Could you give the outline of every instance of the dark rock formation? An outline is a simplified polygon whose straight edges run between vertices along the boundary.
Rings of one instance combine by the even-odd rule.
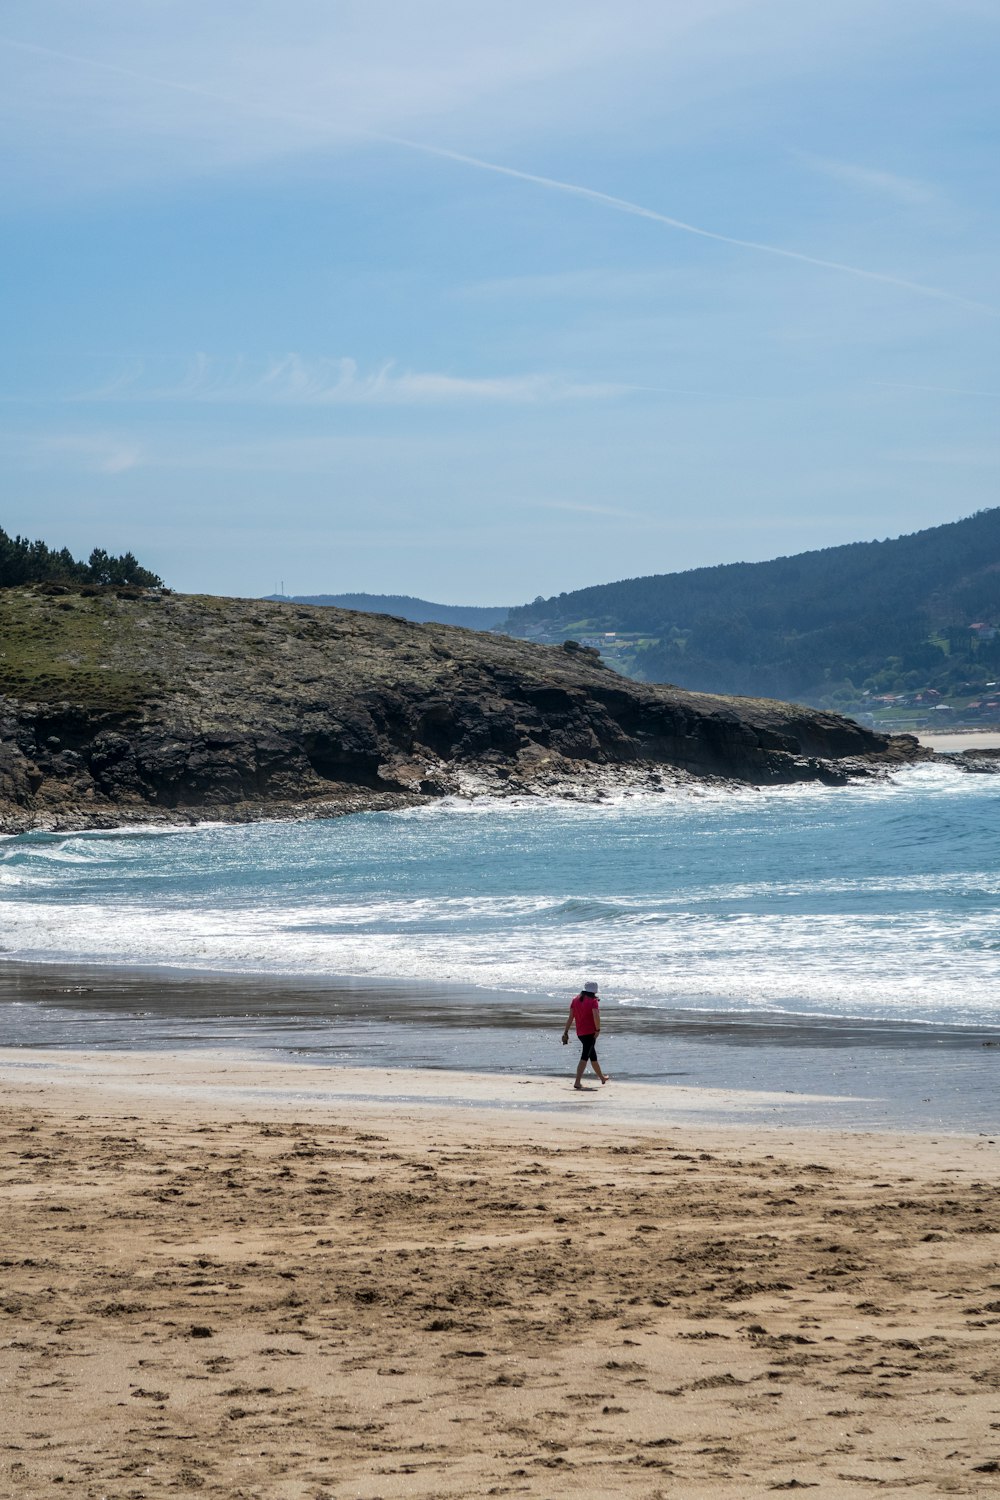
[[[0,828],[110,826],[121,822],[318,814],[411,802],[461,790],[595,790],[612,783],[659,784],[664,774],[722,777],[761,785],[815,779],[835,783],[929,755],[911,738],[878,736],[839,716],[766,700],[723,698],[631,682],[612,672],[587,648],[541,646],[446,626],[412,624],[390,617],[270,602],[118,591],[0,590]]]
[[[978,746],[974,748],[968,748],[955,754],[949,754],[946,758],[960,769],[973,773],[984,774],[1000,774],[1000,748]]]

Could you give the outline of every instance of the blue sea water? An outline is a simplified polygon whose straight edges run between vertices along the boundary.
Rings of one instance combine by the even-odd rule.
[[[615,1005],[639,1010],[857,1018],[974,1026],[1000,1023],[1000,777],[970,775],[938,764],[903,770],[886,781],[835,789],[816,786],[738,791],[695,789],[581,805],[537,800],[460,802],[325,821],[80,834],[33,834],[0,840],[0,956],[9,961],[175,968],[233,974],[386,979],[475,988],[487,1007],[497,995],[565,997],[591,977]]]

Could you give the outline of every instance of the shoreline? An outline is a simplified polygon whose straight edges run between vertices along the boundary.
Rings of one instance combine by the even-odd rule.
[[[445,1018],[461,1005],[481,1008],[484,1002],[492,1002],[491,1024],[507,1025],[512,1015],[518,1024],[548,1026],[564,1019],[566,1007],[561,994],[478,986],[465,981],[382,975],[198,968],[190,964],[118,963],[84,957],[25,958],[8,956],[0,948],[0,1004],[25,996],[31,1001],[75,994],[131,994],[152,1000],[174,991],[179,997],[202,995],[217,1004],[253,1004],[262,1010],[285,996],[320,1005],[320,1013],[352,1006],[371,1006],[390,1015],[424,1005]],[[756,1040],[755,1032],[775,1041],[827,1037],[834,1045],[844,1034],[859,1042],[954,1044],[1000,1038],[1000,1022],[954,1021],[784,1009],[737,1011],[705,1003],[665,1005],[645,1000],[604,1000],[610,1011],[625,1028],[716,1036],[723,1032]]]
[[[0,810],[0,841],[38,834],[151,833],[263,823],[315,822],[366,813],[393,812],[438,805],[456,799],[472,803],[490,800],[501,803],[516,801],[600,804],[615,798],[728,792],[734,795],[817,787],[840,792],[882,781],[902,771],[930,764],[946,765],[967,774],[1000,774],[1000,737],[965,745],[939,743],[946,736],[920,737],[908,732],[896,737],[916,739],[924,752],[909,760],[887,761],[854,757],[840,761],[799,758],[797,774],[774,780],[755,781],[724,774],[698,773],[668,763],[645,762],[577,767],[573,772],[540,773],[524,779],[489,768],[460,768],[444,790],[429,792],[401,787],[378,790],[349,784],[320,797],[201,805],[170,808],[150,803],[42,808],[29,811]],[[970,739],[957,733],[952,740]]]
[[[719,771],[702,773],[667,761],[571,762],[556,754],[529,763],[527,767],[439,763],[430,779],[436,790],[423,790],[427,776],[413,784],[376,789],[349,783],[333,785],[325,794],[281,800],[271,799],[170,808],[144,802],[113,805],[57,806],[0,811],[0,837],[18,837],[33,833],[62,834],[191,828],[264,822],[309,822],[367,812],[389,812],[441,803],[450,798],[579,802],[596,805],[612,797],[729,791],[735,793],[820,785],[839,790],[884,779],[902,769],[940,760],[951,764],[952,757],[921,750],[909,758],[846,756],[839,759],[800,755],[792,759],[783,776],[757,781]]]
[[[430,807],[453,798],[471,801],[488,798],[506,802],[517,798],[595,803],[617,795],[653,795],[688,790],[755,789],[756,784],[720,774],[699,774],[665,762],[643,761],[612,763],[583,762],[571,763],[556,755],[525,768],[473,764],[436,765],[430,780],[436,790],[423,790],[426,776],[415,783],[374,788],[350,783],[333,784],[326,794],[168,808],[145,802],[98,806],[53,807],[0,814],[0,837],[16,837],[32,833],[112,832],[131,829],[151,831],[237,825],[260,822],[311,822],[369,812],[394,812],[416,807]],[[869,779],[884,768],[859,771],[856,780]]]
[[[72,1049],[61,1051],[0,1047],[0,1112],[39,1108],[67,1121],[101,1118],[127,1120],[141,1127],[150,1118],[238,1123],[352,1121],[358,1112],[381,1128],[405,1133],[440,1126],[489,1140],[558,1137],[581,1144],[598,1140],[686,1140],[719,1149],[725,1144],[778,1152],[781,1158],[810,1159],[815,1151],[832,1151],[875,1170],[879,1162],[900,1153],[938,1172],[972,1154],[1000,1170],[1000,1132],[920,1131],[892,1128],[859,1131],[769,1118],[771,1106],[786,1098],[784,1091],[749,1091],[620,1083],[603,1087],[589,1074],[584,1099],[574,1094],[571,1071],[543,1077],[445,1073],[422,1069],[326,1067],[306,1069],[254,1054],[221,1049],[196,1054],[156,1052],[113,1053]],[[741,1117],[748,1097],[755,1107],[749,1121]],[[813,1098],[839,1100],[842,1096],[817,1094]]]
[[[305,1098],[325,1077],[328,1097],[339,1098],[350,1075],[352,1098],[395,1099],[401,1078],[422,1080],[403,1092],[427,1102],[446,1097],[501,1113],[536,1097],[548,1111],[566,1107],[559,1092],[575,1068],[577,1048],[559,1044],[566,1007],[552,996],[480,991],[463,985],[236,974],[0,961],[0,1018],[6,1063],[42,1061],[57,1075],[81,1055],[103,1057],[114,1071],[128,1070],[129,1059],[174,1060],[174,1070],[191,1073],[224,1057],[234,1070],[256,1067],[284,1077],[281,1087]],[[765,1114],[779,1126],[855,1131],[988,1132],[998,1127],[999,1026],[617,1005],[606,1001],[600,1057],[617,1084],[600,1109],[618,1120],[656,1122],[673,1108],[679,1117],[753,1122]]]
[[[686,1500],[719,1500],[803,1487],[837,1500],[889,1487],[981,1496],[1000,1492],[996,1293],[998,1150],[996,1139],[812,1132],[702,1123],[620,1123],[593,1112],[613,1086],[562,1115],[444,1107],[396,1097],[362,1106],[347,1094],[320,1102],[256,1091],[209,1097],[150,1075],[148,1062],[97,1055],[71,1083],[30,1068],[8,1076],[0,1112],[0,1193],[5,1223],[4,1337],[0,1350],[9,1438],[0,1443],[0,1487],[27,1500],[51,1500],[51,1494],[265,1496],[270,1500],[443,1500],[522,1494],[544,1500],[683,1494]],[[272,1068],[244,1060],[264,1085]]]
[[[194,1052],[96,1052],[74,1049],[49,1050],[0,1048],[0,1084],[8,1098],[20,1094],[43,1095],[47,1106],[74,1108],[116,1102],[242,1117],[248,1113],[283,1116],[290,1112],[314,1118],[346,1109],[379,1115],[399,1109],[429,1117],[490,1119],[491,1130],[498,1114],[530,1119],[536,1126],[577,1129],[598,1110],[602,1129],[671,1129],[704,1121],[710,1129],[750,1114],[759,1129],[789,1128],[789,1120],[772,1117],[790,1104],[785,1091],[707,1088],[619,1082],[602,1088],[592,1076],[586,1080],[583,1100],[572,1089],[572,1069],[555,1076],[506,1075],[413,1068],[298,1066],[251,1053],[207,1049]],[[794,1101],[807,1107],[845,1102],[842,1096],[817,1094]]]
[[[161,1107],[206,1108],[226,1113],[303,1111],[311,1115],[347,1108],[378,1112],[394,1108],[459,1116],[517,1112],[576,1128],[583,1112],[599,1110],[602,1127],[669,1129],[703,1120],[717,1127],[749,1115],[760,1128],[790,1128],[785,1110],[855,1102],[839,1093],[789,1097],[786,1090],[720,1088],[614,1081],[602,1088],[592,1076],[585,1079],[585,1100],[574,1096],[571,1068],[545,1076],[392,1067],[302,1066],[235,1049],[174,1052],[123,1052],[0,1047],[0,1082],[6,1093],[42,1091],[50,1104],[59,1095],[75,1100],[138,1099]],[[569,1055],[575,1067],[575,1048]]]

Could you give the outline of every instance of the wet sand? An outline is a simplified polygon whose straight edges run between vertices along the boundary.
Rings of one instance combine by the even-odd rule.
[[[867,1135],[672,1122],[662,1088],[660,1124],[622,1120],[645,1086],[568,1093],[568,1079],[535,1081],[534,1108],[513,1106],[532,1081],[271,1065],[225,1053],[89,1054],[6,1050],[0,1058],[3,1201],[0,1492],[34,1500],[65,1494],[121,1500],[195,1494],[227,1500],[527,1496],[747,1497],[805,1488],[832,1500],[911,1488],[928,1495],[1000,1493],[1000,1229],[997,1140],[988,1137]],[[715,1120],[747,1102],[725,1090],[709,1102]]]
[[[300,1067],[292,1091],[312,1088],[314,1069],[371,1069],[354,1092],[379,1094],[374,1073],[408,1066],[412,1093],[443,1103],[467,1100],[463,1078],[477,1073],[499,1081],[528,1078],[553,1085],[544,1096],[525,1086],[477,1098],[481,1107],[566,1107],[557,1087],[576,1060],[559,1043],[566,1007],[543,995],[488,993],[455,986],[280,976],[255,976],[6,962],[0,964],[0,1042],[16,1049],[87,1049],[103,1053],[231,1051]],[[717,1098],[729,1097],[718,1119],[864,1130],[992,1131],[997,1125],[1000,1028],[782,1014],[618,1005],[605,1001],[601,1056],[618,1081],[630,1084],[630,1120],[682,1120],[687,1099],[694,1119],[710,1118]]]

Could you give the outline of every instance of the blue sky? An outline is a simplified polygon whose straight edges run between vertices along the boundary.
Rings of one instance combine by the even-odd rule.
[[[440,0],[101,0],[7,0],[0,28],[0,236],[5,333],[0,361],[0,453],[7,478],[0,525],[78,551],[131,549],[179,589],[226,593],[396,591],[457,603],[507,603],[626,576],[786,553],[932,526],[998,503],[1000,268],[997,96],[1000,8],[995,0]]]

